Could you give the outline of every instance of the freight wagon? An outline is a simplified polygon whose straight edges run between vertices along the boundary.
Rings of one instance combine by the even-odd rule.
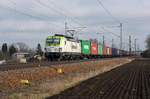
[[[112,48],[112,57],[116,57],[120,54],[118,54],[118,50],[116,48]]]
[[[110,54],[109,58],[110,57],[112,57],[112,49],[111,47],[109,51],[111,52],[109,52]]]
[[[110,56],[110,48],[108,46],[106,50],[106,55],[109,56]]]
[[[98,45],[98,57],[101,58],[102,58],[103,54],[103,46],[100,42]]]
[[[80,40],[81,46],[81,57],[84,58],[90,58],[91,46],[91,42],[87,40]]]
[[[103,57],[107,57],[107,47],[105,46],[103,46]]]
[[[91,58],[96,58],[98,55],[98,43],[96,42],[92,42],[91,40],[91,54],[90,52]]]

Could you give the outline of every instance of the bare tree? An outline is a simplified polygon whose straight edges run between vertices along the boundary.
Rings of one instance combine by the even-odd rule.
[[[4,59],[3,58],[3,55],[1,49],[0,51],[0,60]]]
[[[17,52],[17,50],[14,45],[11,45],[9,48],[9,53],[11,57],[13,54]]]
[[[3,56],[6,60],[8,57],[8,48],[7,43],[5,43],[2,45],[2,50]]]
[[[143,57],[150,57],[150,35],[149,35],[146,40],[147,46],[146,45],[147,49],[148,50],[145,50],[142,54]]]
[[[42,56],[43,54],[42,48],[40,44],[37,45],[36,54],[37,54]]]
[[[150,35],[149,35],[146,41],[147,45],[147,49],[150,50]]]
[[[8,51],[7,43],[4,43],[2,46],[2,51],[3,53],[7,53]]]
[[[22,42],[19,42],[14,45],[18,46],[18,51],[23,52],[29,52],[31,50],[28,45]]]

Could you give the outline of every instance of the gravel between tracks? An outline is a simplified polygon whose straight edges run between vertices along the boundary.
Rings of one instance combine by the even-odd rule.
[[[150,99],[150,59],[148,60],[143,60],[137,59],[139,60],[134,60],[133,62],[126,64],[125,65],[114,69],[106,73],[102,74],[90,79],[83,82],[72,88],[68,89],[60,94],[47,98],[48,99]]]
[[[1,97],[8,98],[27,99],[40,99],[44,97],[59,93],[61,91],[77,84],[82,81],[97,75],[106,71],[108,71],[114,68],[120,66],[117,64],[123,64],[128,62],[132,60],[127,58],[126,58],[123,58],[119,59],[115,59],[100,61],[95,61],[79,63],[68,64],[56,66],[48,67],[39,67],[32,69],[32,68],[17,70],[12,70],[8,71],[0,72],[0,81]],[[30,81],[32,85],[28,86],[23,86],[20,84],[20,80],[22,79],[26,79]],[[65,72],[62,74],[57,73],[56,69],[57,69],[60,68]],[[8,89],[11,89],[11,91],[6,90]]]

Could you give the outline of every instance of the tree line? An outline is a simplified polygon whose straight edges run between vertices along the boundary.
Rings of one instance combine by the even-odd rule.
[[[146,48],[146,49],[147,50],[143,51],[142,56],[145,57],[149,57],[150,59],[150,35],[149,35],[146,40],[146,45],[147,43]]]
[[[0,60],[6,60],[11,59],[11,58],[14,53],[21,52],[25,52],[34,54],[39,55],[41,55],[42,57],[43,53],[42,48],[40,44],[37,44],[36,50],[34,50],[30,48],[24,43],[16,43],[16,45],[20,46],[18,47],[16,47],[14,43],[13,45],[12,43],[9,47],[7,43],[3,43],[0,50]]]

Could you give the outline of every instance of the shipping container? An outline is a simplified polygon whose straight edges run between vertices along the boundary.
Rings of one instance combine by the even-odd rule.
[[[103,45],[99,43],[98,46],[98,55],[103,55]]]
[[[111,52],[109,52],[111,57],[112,55],[112,49],[111,47],[109,51]]]
[[[90,45],[91,45],[90,41],[86,40],[82,40],[80,41],[81,43],[81,53],[84,55],[90,55],[90,51],[91,47]]]
[[[116,48],[112,48],[112,56],[117,56],[118,55],[117,50]]]
[[[91,42],[91,55],[98,55],[98,43],[96,42]]]
[[[107,47],[103,46],[103,56],[106,56],[107,54]]]
[[[121,52],[118,48],[117,51],[118,56],[119,56]]]
[[[107,55],[110,55],[110,49],[111,48],[107,47]]]

